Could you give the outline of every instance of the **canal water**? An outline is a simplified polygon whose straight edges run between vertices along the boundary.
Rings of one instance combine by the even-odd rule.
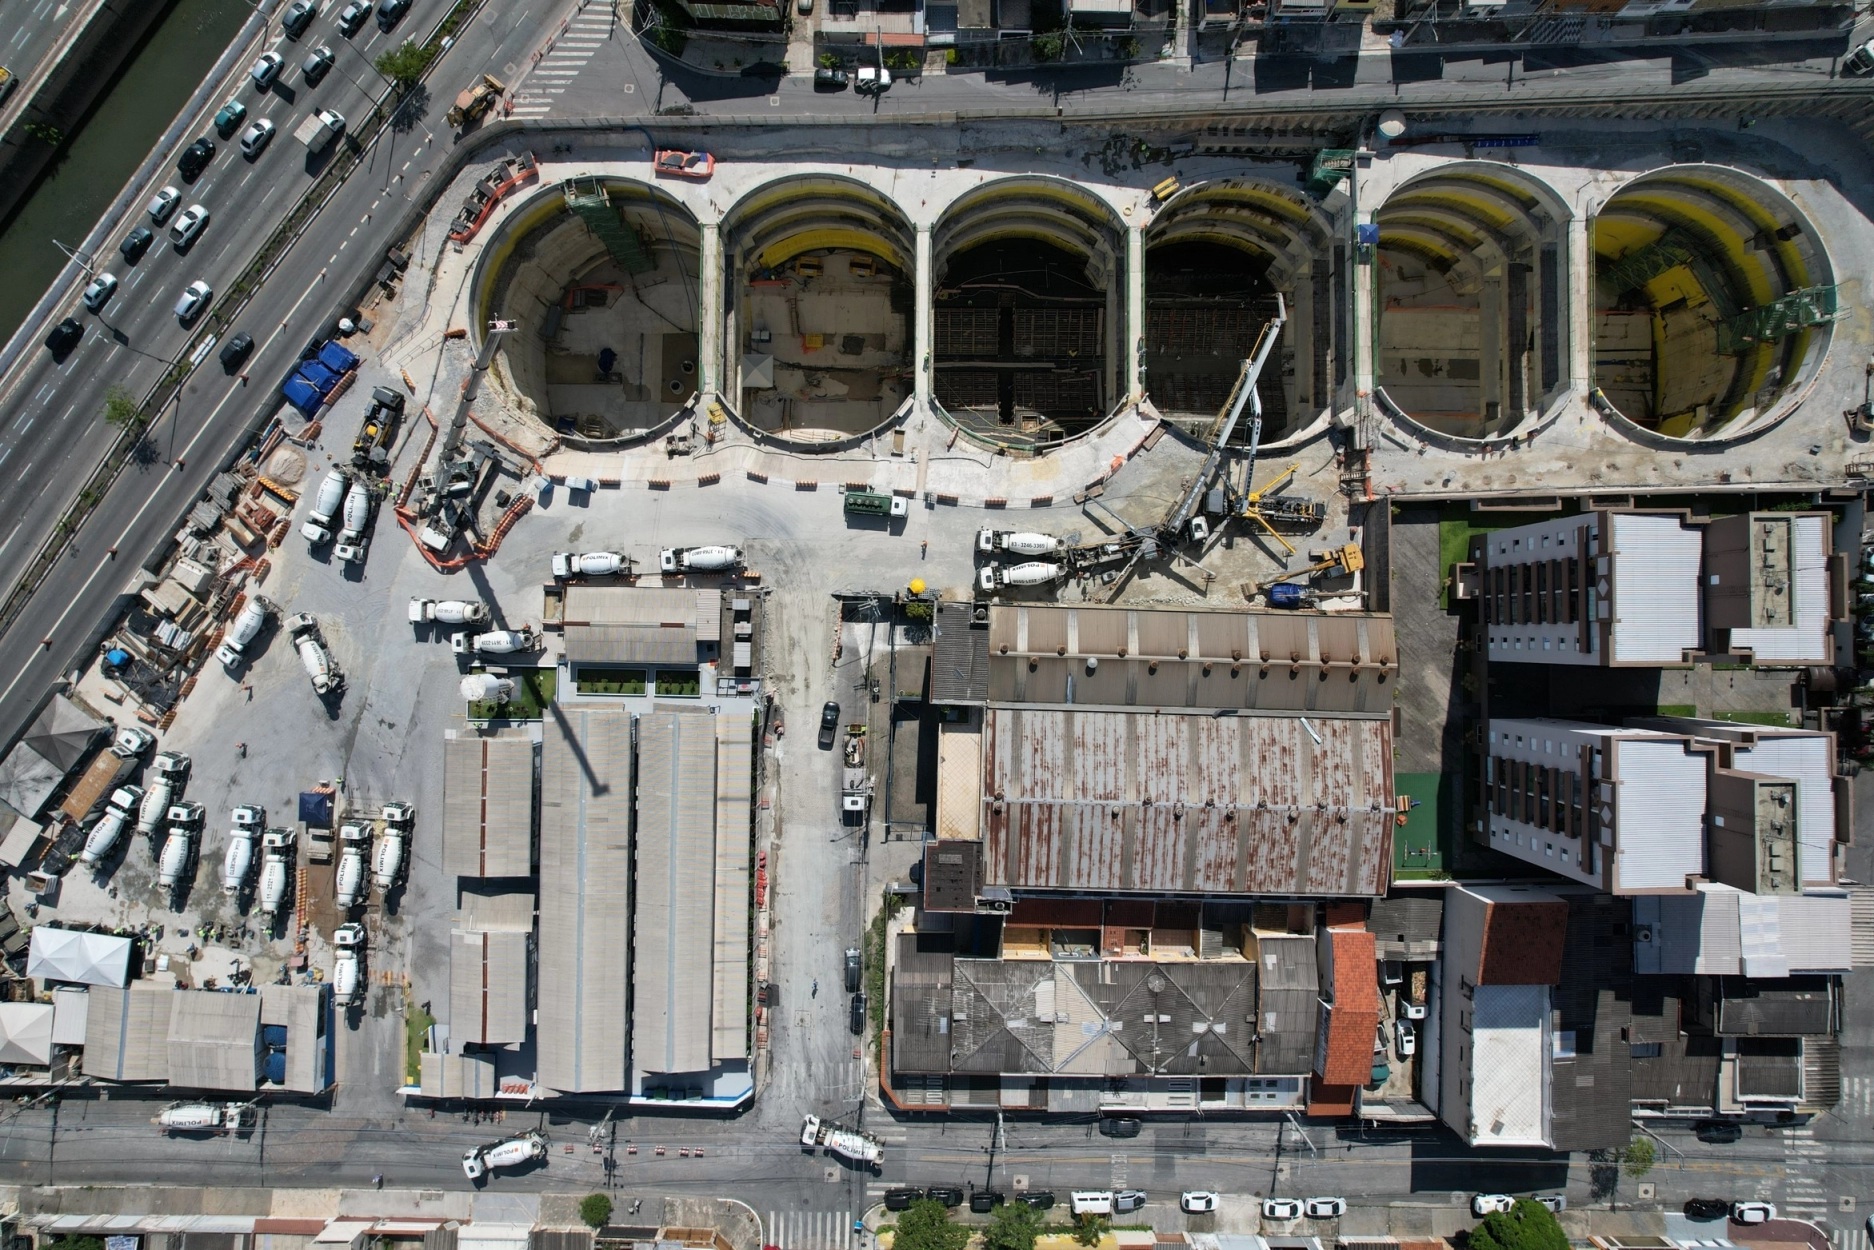
[[[54,241],[73,247],[81,243],[219,58],[252,10],[245,0],[176,0],[102,97],[0,235],[0,326],[0,344],[12,335],[68,259]]]

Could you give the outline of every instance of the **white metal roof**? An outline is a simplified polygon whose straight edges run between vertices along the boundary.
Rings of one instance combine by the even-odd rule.
[[[632,1062],[640,1072],[685,1073],[705,1071],[711,1066],[711,1022],[717,767],[715,718],[703,713],[660,709],[639,721],[637,903]]]
[[[74,988],[60,988],[53,991],[52,996],[54,1011],[52,1040],[55,1044],[81,1047],[85,1044],[90,996],[86,990]]]
[[[44,1065],[50,1064],[52,1052],[55,1008],[50,1004],[21,1002],[0,1003],[0,1063]]]
[[[1787,733],[1766,730],[1758,732],[1754,748],[1736,750],[1735,759],[1739,768],[1794,780],[1797,785],[1797,814],[1800,876],[1804,886],[1830,885],[1834,882],[1834,853],[1836,830],[1831,739],[1825,734],[1794,731]]]
[[[1703,874],[1705,864],[1704,827],[1709,757],[1688,751],[1686,742],[1672,738],[1659,739],[1621,734],[1618,743],[1618,787],[1615,838],[1615,868],[1618,893],[1685,888],[1687,876]]]
[[[93,1078],[126,1082],[167,1080],[170,1076],[168,1039],[172,997],[180,991],[147,981],[138,981],[125,988],[101,986],[90,989],[83,1068]]]
[[[1549,1048],[1549,987],[1536,985],[1482,985],[1475,987],[1472,1004],[1471,1065],[1471,1141],[1478,1145],[1507,1146],[1545,1146]]]
[[[497,1082],[494,1061],[486,1056],[460,1054],[448,1055],[425,1051],[420,1058],[421,1086],[422,1096],[432,1098],[488,1098],[497,1095]]]
[[[717,753],[713,984],[711,1052],[717,1061],[748,1058],[749,932],[753,721],[749,713],[723,713],[715,718]]]
[[[570,705],[544,725],[540,849],[540,891],[549,904],[540,908],[537,1080],[564,1093],[628,1089],[627,1008],[629,986],[632,762],[630,713],[623,708]]]
[[[1611,551],[1614,557],[1613,614],[1611,660],[1624,663],[1682,663],[1686,650],[1697,650],[1702,646],[1701,617],[1702,598],[1698,581],[1703,559],[1703,531],[1687,527],[1677,515],[1617,513],[1612,515]]]
[[[29,976],[45,980],[122,988],[128,982],[128,963],[132,942],[127,938],[40,925],[32,930],[27,971]]]
[[[1634,921],[1647,935],[1636,944],[1635,970],[1643,974],[1757,975],[1768,976],[1849,971],[1852,961],[1851,899],[1841,894],[1753,896],[1721,883],[1704,883],[1693,895],[1637,897],[1634,901]],[[1745,920],[1749,919],[1751,948],[1746,950]]]

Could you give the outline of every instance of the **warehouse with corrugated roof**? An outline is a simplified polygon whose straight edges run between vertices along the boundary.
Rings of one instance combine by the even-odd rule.
[[[443,864],[446,875],[477,878],[524,877],[533,872],[534,744],[526,735],[492,737],[466,734],[444,741],[444,799]]]

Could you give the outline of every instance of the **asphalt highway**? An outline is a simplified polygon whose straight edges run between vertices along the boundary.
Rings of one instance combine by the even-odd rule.
[[[85,326],[83,342],[61,361],[35,342],[4,381],[0,398],[0,585],[11,587],[33,558],[115,433],[102,419],[106,391],[119,385],[140,398],[192,339],[173,311],[182,289],[198,278],[220,291],[236,276],[323,166],[292,138],[298,123],[316,106],[362,120],[382,86],[370,62],[392,40],[426,33],[448,8],[446,0],[420,0],[390,33],[371,21],[349,41],[336,29],[332,3],[297,43],[279,38],[277,23],[248,53],[184,139],[212,136],[219,150],[192,185],[168,161],[92,266],[120,280],[116,295],[94,317],[80,304],[81,273],[54,318],[71,314]],[[380,135],[367,157],[314,219],[232,329],[250,333],[257,345],[243,367],[251,383],[224,372],[212,354],[147,432],[143,458],[127,470],[75,537],[66,557],[0,644],[0,742],[11,741],[57,674],[70,664],[137,565],[177,521],[247,430],[257,430],[276,402],[272,389],[360,271],[381,263],[385,235],[411,194],[445,161],[454,137],[440,117],[455,92],[443,86],[527,56],[548,13],[488,4],[457,36],[433,72],[434,94]],[[182,191],[182,207],[202,203],[211,221],[185,252],[168,243],[166,222],[148,251],[132,266],[114,248],[135,225],[154,225],[141,207],[165,184]],[[288,60],[282,83],[258,93],[247,76],[254,58],[276,43]],[[316,87],[305,84],[298,63],[321,43],[334,49],[337,65]],[[272,142],[251,161],[239,151],[239,134],[261,116],[278,127]],[[246,104],[248,115],[229,140],[213,134],[212,114],[228,98]]]
[[[0,108],[0,117],[21,105],[31,95],[31,87],[67,33],[97,6],[79,0],[9,0],[0,9],[0,31],[8,32],[0,40],[0,64],[14,76],[14,88]]]

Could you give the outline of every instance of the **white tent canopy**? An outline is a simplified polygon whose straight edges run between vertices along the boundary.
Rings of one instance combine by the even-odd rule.
[[[47,981],[67,982],[122,988],[128,981],[128,964],[132,943],[128,938],[63,929],[42,925],[32,929],[27,975]]]
[[[34,1003],[0,1003],[0,1063],[47,1065],[51,1062],[54,1007],[50,1004]]]

